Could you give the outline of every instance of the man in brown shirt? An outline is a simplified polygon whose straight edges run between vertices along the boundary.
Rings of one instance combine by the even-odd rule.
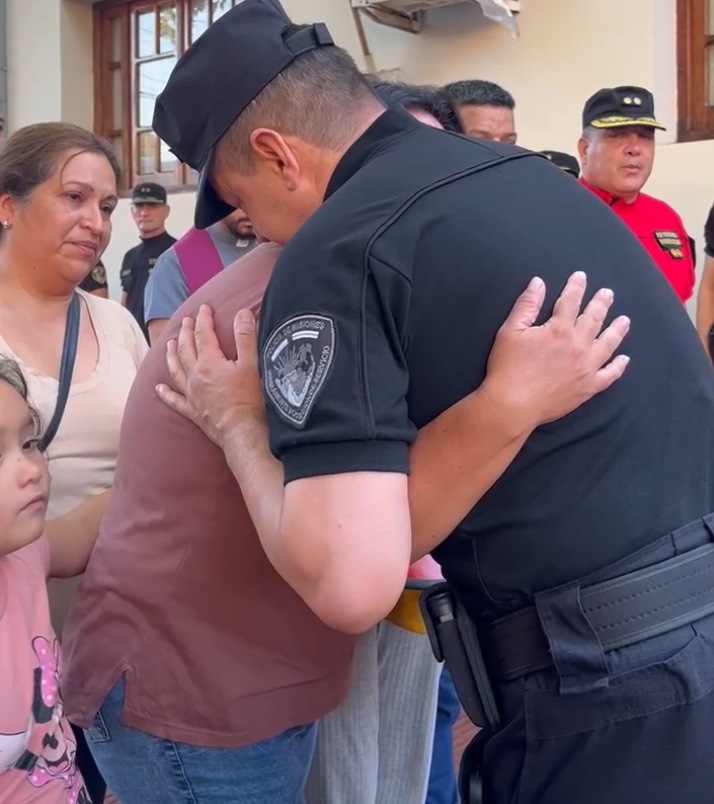
[[[353,638],[326,627],[271,567],[256,536],[240,492],[221,452],[193,425],[167,409],[155,394],[155,386],[168,378],[163,342],[145,358],[126,406],[114,491],[93,556],[66,629],[63,687],[68,717],[87,729],[92,751],[111,789],[123,803],[180,802],[179,789],[195,763],[210,772],[213,797],[200,801],[241,802],[283,801],[284,790],[301,785],[315,738],[312,722],[340,703],[348,686]],[[215,308],[224,345],[233,341],[232,322],[236,310],[247,306],[257,311],[278,248],[267,243],[224,272],[187,302],[167,327],[167,336],[175,336],[184,315],[208,300]],[[253,781],[239,762],[240,748],[282,740],[294,763],[262,749],[281,766],[267,768]],[[151,746],[178,745],[180,771],[150,763]],[[241,786],[221,785],[222,778],[238,775]],[[238,749],[233,760],[226,759],[226,748]],[[117,731],[119,711],[126,733]],[[117,723],[111,722],[115,701]],[[116,752],[118,763],[107,759]]]

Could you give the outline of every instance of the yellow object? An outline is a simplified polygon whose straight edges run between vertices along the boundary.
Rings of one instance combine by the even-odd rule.
[[[416,633],[422,634],[426,634],[424,623],[420,612],[418,603],[420,591],[415,589],[405,589],[394,608],[386,618],[387,621],[405,630]]]

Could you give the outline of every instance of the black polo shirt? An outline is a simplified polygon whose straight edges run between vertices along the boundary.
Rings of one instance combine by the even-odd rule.
[[[628,313],[633,322],[624,349],[633,358],[622,381],[569,416],[534,433],[509,469],[434,555],[474,612],[500,612],[522,605],[533,592],[582,577],[714,509],[714,377],[692,325],[664,279],[631,233],[599,200],[542,157],[506,145],[476,141],[423,126],[403,112],[389,110],[353,145],[335,170],[323,204],[287,244],[275,268],[262,308],[260,327],[261,362],[271,446],[283,463],[287,481],[306,476],[365,470],[407,472],[407,449],[417,430],[482,383],[493,338],[516,298],[535,274],[547,281],[548,309],[570,273],[579,268],[587,272],[590,288],[611,287],[615,292],[614,314]]]
[[[123,259],[120,274],[122,288],[126,295],[126,307],[133,315],[146,335],[147,333],[144,316],[144,292],[149,277],[158,258],[175,243],[176,239],[166,232],[157,236],[143,239],[138,245],[127,251]]]
[[[714,206],[712,206],[708,215],[704,230],[704,240],[705,244],[704,249],[705,254],[710,257],[714,257]]]

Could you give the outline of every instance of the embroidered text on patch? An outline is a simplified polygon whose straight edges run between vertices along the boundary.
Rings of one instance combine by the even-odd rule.
[[[262,356],[265,392],[278,413],[289,423],[299,428],[304,426],[311,410],[327,378],[335,354],[335,328],[332,318],[319,315],[300,315],[280,324],[270,337],[264,347]]]
[[[666,252],[674,259],[683,259],[684,254],[682,241],[676,232],[667,230],[653,231],[653,236],[661,249]]]

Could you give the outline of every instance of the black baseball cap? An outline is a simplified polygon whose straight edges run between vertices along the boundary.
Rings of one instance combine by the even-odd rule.
[[[578,178],[580,173],[580,167],[577,159],[572,155],[562,152],[550,150],[545,150],[540,152],[556,166]]]
[[[137,184],[133,189],[131,200],[133,204],[151,204],[162,205],[167,203],[167,193],[164,187],[156,183],[147,182]]]
[[[202,229],[226,217],[234,210],[221,200],[208,181],[208,171],[214,147],[241,113],[271,81],[301,55],[315,49],[335,44],[325,24],[293,25],[278,0],[243,0],[209,27],[177,62],[162,93],[157,98],[152,127],[178,159],[201,173],[196,201],[195,227]]]
[[[655,118],[654,103],[654,98],[651,92],[641,87],[631,86],[621,86],[613,88],[604,88],[595,93],[585,104],[582,116],[582,125],[584,129],[590,126],[597,128],[615,128],[629,126],[643,126],[655,129],[666,130]]]

